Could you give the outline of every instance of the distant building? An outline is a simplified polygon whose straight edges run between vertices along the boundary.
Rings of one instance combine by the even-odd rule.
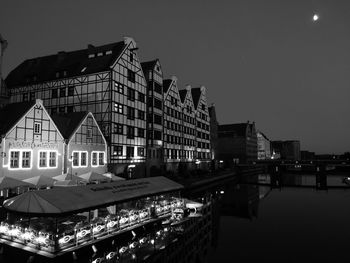
[[[257,136],[256,134],[255,123],[239,123],[233,124],[219,125],[218,130],[218,158],[224,161],[229,164],[237,162],[242,163],[250,163],[257,160]]]
[[[67,173],[76,175],[80,175],[91,171],[99,173],[105,173],[107,170],[107,143],[92,113],[90,112],[73,112],[75,113],[57,114],[52,116],[53,120],[63,136],[65,140],[64,159],[64,173]]]
[[[315,152],[312,152],[304,150],[305,151],[300,151],[301,155],[301,160],[311,160],[315,159]]]
[[[257,135],[258,151],[258,160],[264,160],[271,159],[271,143],[270,141],[265,134],[260,131],[257,131]]]
[[[219,124],[217,120],[215,106],[213,103],[208,109],[209,110],[210,120],[210,137],[211,151],[211,155],[213,167],[211,168],[216,169],[218,165],[218,140],[218,128]]]
[[[299,160],[301,159],[300,148],[300,141],[294,140],[290,140],[286,141],[272,141],[273,156],[272,154],[273,159],[294,160]]]
[[[1,145],[1,157],[0,176],[9,176],[21,180],[26,179],[43,174],[47,176],[52,177],[62,174],[64,170],[63,160],[64,158],[64,138],[49,115],[40,99],[35,101],[9,104],[0,109],[0,123]]]

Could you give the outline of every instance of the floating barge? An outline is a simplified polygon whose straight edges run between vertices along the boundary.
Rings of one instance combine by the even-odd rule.
[[[151,177],[132,180],[82,186],[62,187],[44,190],[30,191],[5,201],[3,206],[8,213],[7,219],[0,224],[0,243],[21,249],[47,257],[52,258],[77,250],[85,246],[93,244],[103,239],[113,237],[135,228],[172,216],[176,210],[185,208],[185,201],[179,196],[183,186],[164,177]]]

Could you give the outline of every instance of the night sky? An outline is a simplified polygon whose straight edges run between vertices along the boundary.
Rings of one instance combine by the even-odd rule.
[[[341,153],[350,149],[350,0],[313,1],[309,0],[270,0],[184,1],[146,0],[94,1],[83,0],[65,1],[28,1],[2,0],[0,7],[0,32],[9,43],[4,60],[4,76],[25,59],[84,48],[89,44],[99,45],[122,40],[123,36],[133,36],[139,47],[139,55],[142,61],[159,58],[166,78],[176,74],[181,88],[188,84],[194,86],[203,85],[207,87],[209,103],[215,103],[220,124],[239,122],[255,121],[258,128],[273,140],[297,139],[301,141],[301,148],[319,153]],[[321,17],[316,23],[311,20],[315,12]]]

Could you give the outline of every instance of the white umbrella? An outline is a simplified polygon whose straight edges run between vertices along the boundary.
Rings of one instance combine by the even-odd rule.
[[[55,180],[55,179],[52,178],[44,175],[40,175],[38,176],[33,177],[23,180],[23,181],[31,184],[37,187],[44,186],[51,186],[54,184]]]
[[[115,181],[124,180],[126,179],[118,176],[117,176],[110,172],[106,172],[108,173],[105,173],[102,175],[108,178],[112,181]]]

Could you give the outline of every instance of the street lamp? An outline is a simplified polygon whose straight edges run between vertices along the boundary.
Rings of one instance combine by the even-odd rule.
[[[155,251],[155,240],[154,239],[150,239],[152,240],[150,241],[153,246],[153,247]]]

